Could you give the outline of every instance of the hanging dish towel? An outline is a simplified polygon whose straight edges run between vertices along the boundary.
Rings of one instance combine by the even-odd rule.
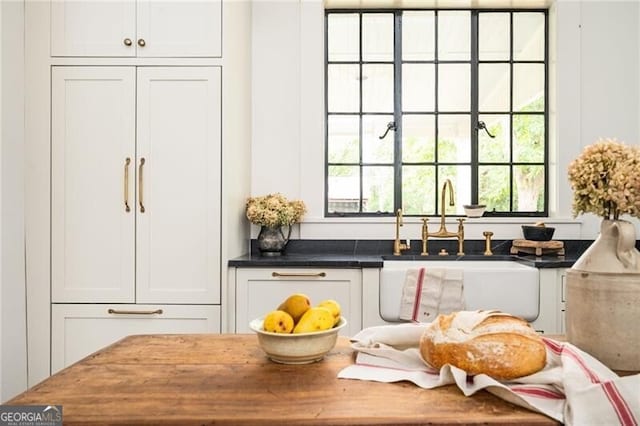
[[[380,326],[364,329],[352,338],[352,346],[357,352],[356,363],[339,371],[338,378],[367,380],[383,382],[410,381],[423,388],[433,388],[455,383],[466,397],[483,389],[509,402],[546,415],[551,418],[569,425],[638,425],[640,420],[640,374],[620,378],[600,362],[571,344],[543,338],[547,352],[547,364],[543,370],[537,373],[511,381],[499,381],[483,374],[468,377],[465,371],[450,365],[445,365],[438,371],[426,365],[419,354],[419,340],[427,324],[407,324]]]
[[[464,310],[463,281],[463,271],[459,269],[437,268],[419,268],[407,270],[403,288],[400,311],[400,319],[416,322],[430,322],[440,313],[446,314],[456,311]]]

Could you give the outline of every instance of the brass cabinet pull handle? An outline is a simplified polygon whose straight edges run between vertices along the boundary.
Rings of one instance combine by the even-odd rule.
[[[272,272],[272,277],[325,277],[327,273],[323,272],[317,272],[319,273],[314,272],[304,273],[300,272],[296,273],[278,272]]]
[[[144,214],[145,210],[143,195],[143,167],[145,163],[145,159],[143,156],[140,160],[140,162],[138,172],[138,182],[139,200],[140,212]]]
[[[135,315],[146,315],[163,314],[163,310],[161,309],[152,310],[148,311],[144,311],[122,310],[117,310],[109,308],[107,312],[110,314],[114,314]]]
[[[130,212],[130,208],[128,198],[129,200],[129,166],[131,162],[131,160],[128,156],[125,161],[124,170],[124,200],[125,210],[126,212]]]
[[[137,42],[140,47],[144,47],[146,44],[145,40],[141,38],[142,39],[137,40],[139,41]]]
[[[125,38],[123,41],[124,45],[127,46],[131,46],[132,44],[132,40],[129,38]]]

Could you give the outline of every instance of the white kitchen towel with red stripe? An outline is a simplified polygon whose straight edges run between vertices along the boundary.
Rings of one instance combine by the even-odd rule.
[[[439,313],[448,314],[455,311],[464,310],[463,281],[463,270],[447,268],[413,268],[407,270],[403,287],[399,318],[405,320],[416,322],[431,322]]]
[[[571,344],[543,338],[547,351],[547,365],[541,372],[511,381],[499,381],[483,374],[468,377],[465,371],[446,364],[439,371],[426,365],[419,354],[419,340],[427,324],[409,323],[405,324],[371,327],[363,330],[352,338],[352,346],[357,352],[356,362],[339,372],[338,378],[367,380],[383,382],[410,381],[423,388],[433,388],[455,383],[465,396],[469,396],[482,389],[512,403],[544,414],[551,418],[569,425],[611,425],[638,426],[640,419],[640,374],[623,377],[619,377],[596,359]]]

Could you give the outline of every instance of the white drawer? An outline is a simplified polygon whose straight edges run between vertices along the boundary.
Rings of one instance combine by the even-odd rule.
[[[276,309],[291,293],[300,293],[307,294],[313,306],[325,299],[335,299],[341,306],[342,314],[347,320],[347,326],[340,331],[342,335],[350,336],[356,333],[361,329],[362,321],[362,280],[361,269],[340,269],[318,268],[311,269],[295,268],[238,268],[236,276],[236,305],[235,320],[237,333],[246,333],[251,331],[248,325],[250,321]]]
[[[139,334],[205,333],[220,333],[220,306],[202,305],[144,305],[122,304],[109,305],[95,304],[52,304],[52,350],[51,367],[53,373],[128,335]]]

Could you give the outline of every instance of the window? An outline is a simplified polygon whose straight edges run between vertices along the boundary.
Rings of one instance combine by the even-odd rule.
[[[486,204],[488,216],[546,216],[548,209],[548,143],[547,12],[543,10],[414,10],[370,11],[326,10],[326,172],[325,211],[328,216],[390,215],[400,207],[406,215],[434,216],[440,213],[440,193],[447,178],[454,184],[456,207],[448,207],[447,214],[463,215],[464,204]]]

